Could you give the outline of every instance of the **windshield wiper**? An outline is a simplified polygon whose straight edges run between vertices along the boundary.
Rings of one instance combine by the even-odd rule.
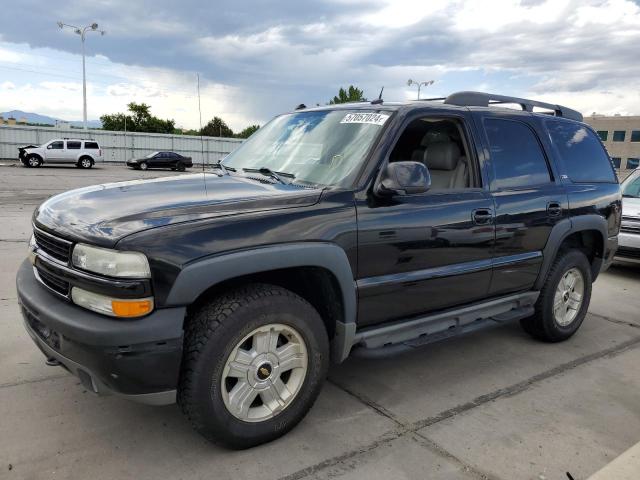
[[[289,184],[283,180],[282,177],[287,177],[293,179],[295,178],[295,175],[289,173],[283,172],[277,172],[270,169],[266,167],[259,168],[243,168],[243,172],[258,173],[267,176],[271,177],[279,183],[285,185]]]
[[[235,172],[237,170],[233,167],[224,166],[222,162],[218,162],[214,164],[213,163],[212,168],[218,168],[222,171],[224,175],[229,175],[229,171],[231,171]]]

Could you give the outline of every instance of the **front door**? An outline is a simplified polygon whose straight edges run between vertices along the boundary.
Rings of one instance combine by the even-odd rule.
[[[54,141],[48,144],[46,148],[45,157],[45,161],[54,162],[62,162],[64,153],[64,141],[60,140],[58,141]]]
[[[424,194],[397,196],[387,200],[374,197],[371,189],[356,200],[358,223],[358,277],[357,281],[359,300],[358,324],[362,326],[408,317],[473,302],[486,296],[491,278],[492,253],[495,237],[493,218],[493,201],[488,191],[483,188],[477,157],[465,117],[453,118],[425,118],[409,120],[387,161],[423,161],[429,170],[432,178],[432,188]]]

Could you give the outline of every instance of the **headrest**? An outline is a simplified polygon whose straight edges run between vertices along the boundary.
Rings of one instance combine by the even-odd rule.
[[[424,162],[429,169],[440,170],[452,170],[456,168],[460,157],[460,150],[456,143],[446,141],[448,142],[435,142],[428,145],[425,151],[423,159]]]
[[[449,135],[443,131],[439,130],[430,130],[425,134],[420,143],[421,146],[425,147],[432,143],[437,142],[446,142],[450,141]]]

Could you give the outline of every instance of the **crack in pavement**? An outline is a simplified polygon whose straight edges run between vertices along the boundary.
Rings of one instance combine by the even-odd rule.
[[[627,326],[635,328],[640,328],[640,325],[630,322],[613,318],[609,317],[603,315],[590,312],[589,311],[589,315],[592,316],[608,321],[615,324]]]
[[[55,380],[63,378],[68,378],[71,376],[67,373],[55,375],[34,379],[27,380],[16,382],[11,382],[0,384],[0,389],[7,388],[15,387],[23,385],[38,383],[50,380]]]
[[[426,436],[421,435],[418,431],[479,407],[495,400],[514,396],[543,381],[563,374],[576,368],[602,358],[615,356],[640,345],[640,335],[606,349],[583,356],[532,376],[527,379],[507,387],[501,388],[427,418],[406,424],[386,409],[364,396],[340,384],[332,379],[328,379],[331,383],[378,413],[396,424],[396,428],[384,434],[369,444],[330,458],[280,478],[280,480],[298,480],[314,474],[328,468],[344,463],[350,459],[365,454],[408,434],[417,434],[439,451],[446,458],[457,459]],[[479,479],[498,479],[494,477],[487,477],[487,474],[471,467],[458,459],[459,466],[472,468],[470,472]]]

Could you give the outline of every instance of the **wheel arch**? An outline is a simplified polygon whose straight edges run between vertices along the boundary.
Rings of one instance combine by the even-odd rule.
[[[595,215],[584,215],[561,221],[555,225],[543,250],[543,263],[534,287],[537,291],[542,288],[548,272],[558,253],[564,248],[575,248],[583,251],[589,260],[591,267],[592,280],[595,281],[602,267],[604,260],[604,251],[607,239],[607,222],[602,216]]]
[[[351,345],[351,337],[355,332],[356,310],[356,288],[351,266],[344,250],[335,244],[322,242],[305,242],[301,243],[273,245],[208,257],[186,265],[178,276],[167,297],[166,304],[195,306],[229,288],[249,283],[272,283],[287,288],[305,298],[321,314],[331,340],[333,361],[340,362],[348,356]]]

